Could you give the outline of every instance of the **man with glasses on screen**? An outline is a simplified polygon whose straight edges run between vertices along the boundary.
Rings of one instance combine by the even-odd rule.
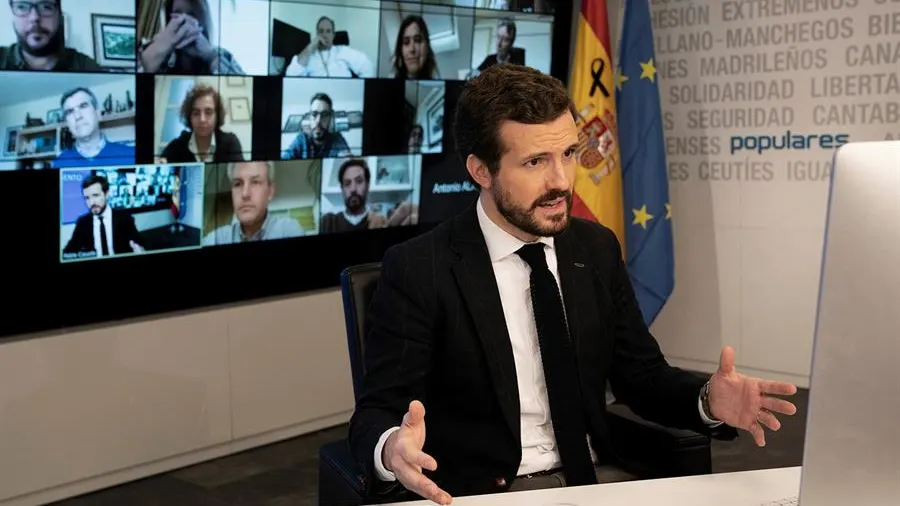
[[[256,241],[280,239],[305,236],[305,231],[294,219],[272,215],[269,209],[269,205],[275,194],[275,170],[273,162],[253,161],[247,162],[230,163],[227,167],[227,175],[231,190],[232,205],[234,213],[230,223],[220,226],[203,238],[203,246],[211,246]]]
[[[104,165],[131,165],[135,161],[135,148],[122,143],[109,141],[101,130],[99,104],[95,94],[89,88],[78,87],[64,93],[60,99],[65,125],[75,140],[73,146],[62,151],[54,162],[54,168],[62,168]]]
[[[334,120],[333,101],[327,94],[317,93],[311,99],[308,119],[303,119],[308,128],[302,128],[292,143],[282,154],[282,159],[302,159],[351,156],[350,148],[341,133],[334,131]]]
[[[9,3],[13,19],[13,26],[17,42],[8,47],[0,48],[0,69],[9,70],[98,71],[103,70],[92,58],[71,48],[65,47],[65,38],[60,0],[20,1],[16,0]]]
[[[65,256],[102,257],[119,254],[144,252],[145,248],[139,232],[136,227],[134,217],[125,209],[113,209],[109,204],[109,182],[104,176],[92,175],[82,181],[82,193],[85,204],[89,211],[77,219],[72,235],[63,250]]]

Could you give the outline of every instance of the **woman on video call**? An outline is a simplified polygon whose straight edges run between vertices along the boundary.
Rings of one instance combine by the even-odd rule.
[[[430,44],[429,31],[423,18],[417,15],[409,15],[404,19],[399,28],[392,58],[392,77],[400,79],[440,79],[435,56]]]
[[[164,29],[148,41],[143,42],[139,49],[138,64],[138,71],[159,74],[174,73],[172,74],[215,75],[219,74],[240,75],[246,74],[228,50],[212,45],[212,18],[207,0],[155,0],[154,4],[164,1],[165,17],[161,19]],[[146,9],[142,9],[142,17]]]
[[[215,163],[244,161],[242,146],[236,135],[222,130],[225,118],[225,109],[221,97],[215,89],[208,85],[196,85],[187,94],[181,106],[181,121],[190,128],[184,131],[177,137],[168,143],[161,153],[160,163],[191,163],[196,162]]]

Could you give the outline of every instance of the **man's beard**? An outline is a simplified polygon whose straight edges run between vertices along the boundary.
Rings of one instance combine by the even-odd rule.
[[[17,33],[17,38],[19,45],[25,53],[35,57],[45,57],[57,53],[61,46],[61,36],[60,31],[58,31],[49,37],[47,43],[43,46],[39,48],[34,48],[28,45],[27,40],[27,34],[23,36]],[[34,31],[39,30],[44,33],[48,32],[38,27]]]
[[[345,203],[345,207],[348,213],[352,215],[357,215],[361,214],[365,209],[366,199],[359,195],[354,194],[346,199]]]
[[[495,204],[499,212],[509,223],[528,234],[540,237],[549,237],[557,235],[565,231],[571,221],[572,195],[570,191],[562,190],[552,190],[539,198],[527,209],[518,206],[512,202],[511,195],[500,186],[498,179],[494,178],[491,189]],[[566,205],[565,212],[547,218],[551,223],[543,224],[538,221],[535,215],[540,205],[557,199],[564,198]]]

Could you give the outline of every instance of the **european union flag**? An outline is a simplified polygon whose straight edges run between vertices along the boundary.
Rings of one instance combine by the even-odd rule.
[[[674,289],[674,256],[666,161],[659,88],[656,70],[649,0],[627,0],[620,43],[619,66],[616,78],[616,96],[625,211],[626,263],[645,321],[649,325],[655,319]]]

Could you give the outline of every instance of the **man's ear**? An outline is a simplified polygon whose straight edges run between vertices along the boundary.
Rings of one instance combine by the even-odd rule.
[[[468,172],[474,181],[476,181],[480,187],[487,189],[491,188],[491,176],[487,167],[476,155],[469,154],[466,160],[466,167]]]

